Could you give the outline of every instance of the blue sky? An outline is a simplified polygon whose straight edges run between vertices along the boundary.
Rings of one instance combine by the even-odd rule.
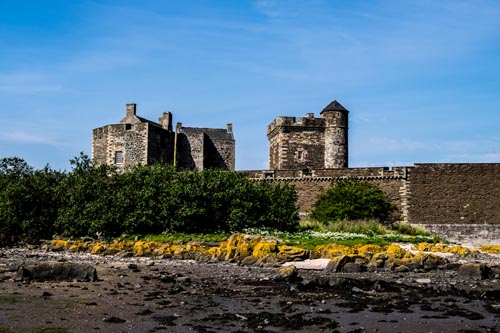
[[[428,162],[500,162],[500,2],[495,0],[442,1],[412,0],[385,1],[339,0],[235,1],[231,0],[169,1],[103,1],[52,0],[42,1],[0,0],[0,124],[0,157],[19,156],[38,169],[47,164],[56,169],[68,169],[70,159],[82,151],[91,155],[91,129],[120,121],[127,103],[138,103],[138,114],[154,121],[165,111],[173,111],[175,121],[191,127],[224,127],[232,122],[236,138],[237,170],[268,168],[268,144],[265,127],[277,116],[302,116],[312,111],[317,115],[331,100],[336,99],[350,110],[349,161],[351,167],[409,165]]]

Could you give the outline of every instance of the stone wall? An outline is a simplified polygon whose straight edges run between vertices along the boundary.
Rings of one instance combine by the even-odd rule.
[[[298,194],[298,206],[303,216],[311,209],[319,196],[336,181],[352,178],[368,181],[377,185],[398,205],[401,220],[424,228],[448,240],[475,246],[489,244],[500,244],[500,163],[492,164],[417,164],[412,167],[376,168],[329,169],[311,170],[263,170],[244,171],[249,178],[263,181],[288,182],[294,185]]]
[[[352,178],[367,181],[375,184],[381,188],[398,206],[402,219],[406,221],[407,211],[407,177],[409,168],[405,167],[398,167],[393,169],[385,168],[363,168],[341,169],[331,169],[311,170],[309,174],[305,175],[303,170],[268,170],[264,171],[260,170],[247,171],[243,172],[250,178],[263,181],[272,181],[287,182],[293,184],[297,190],[298,198],[298,207],[303,216],[312,209],[314,204],[322,193],[336,182],[344,179],[348,179]]]
[[[408,200],[409,208],[409,219],[413,224],[500,224],[500,164],[417,164],[410,171],[410,192]]]
[[[235,143],[231,124],[227,124],[227,129],[201,128],[190,128],[182,127],[182,123],[177,123],[176,132],[172,131],[172,112],[164,112],[157,123],[138,116],[136,104],[127,104],[125,115],[118,124],[104,126],[93,130],[92,145],[92,160],[95,167],[103,164],[114,165],[123,171],[138,164],[174,164],[175,133],[178,132],[176,157],[178,162],[178,166],[184,169],[191,169],[202,170],[206,168],[217,168],[234,170],[235,162]]]
[[[234,140],[206,140],[206,145],[211,146],[206,148],[207,154],[205,159],[205,163],[207,167],[223,169],[231,170],[235,170],[235,147]]]
[[[147,152],[149,127],[149,123],[138,123],[136,124],[120,124],[110,125],[93,130],[92,159],[94,165],[98,166],[102,164],[115,165],[120,169],[125,169],[133,166],[139,163],[143,164],[147,164],[148,160]],[[115,164],[115,154],[122,151],[123,162],[120,164]]]
[[[268,126],[269,152],[270,169],[291,169],[314,168],[324,168],[325,140],[324,134],[325,130],[325,119],[321,118],[314,118],[314,114],[310,113],[305,117],[300,117],[298,121],[293,117],[278,117]]]
[[[460,244],[469,247],[479,247],[485,245],[496,245],[500,244],[500,224],[414,224],[414,226],[422,228],[452,243]]]
[[[165,164],[170,163],[173,159],[173,153],[174,141],[172,132],[167,131],[160,127],[150,125],[148,135],[148,164],[156,164],[154,163]]]
[[[326,127],[324,137],[324,168],[348,168],[348,125],[347,112],[332,111],[322,112],[322,116],[326,119]]]

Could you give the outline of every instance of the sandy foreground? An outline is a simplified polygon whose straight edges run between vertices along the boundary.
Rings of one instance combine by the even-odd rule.
[[[277,268],[261,268],[224,263],[204,263],[195,261],[142,258],[125,258],[23,249],[0,249],[0,333],[13,332],[270,332],[465,332],[500,332],[500,284],[497,278],[481,280],[460,279],[455,270],[444,269],[426,273],[328,273],[297,262],[299,278],[291,280],[281,279]],[[95,282],[37,282],[23,283],[14,280],[18,266],[38,262],[79,262],[90,263],[96,267],[99,280]],[[483,261],[498,261],[498,257],[483,257]]]

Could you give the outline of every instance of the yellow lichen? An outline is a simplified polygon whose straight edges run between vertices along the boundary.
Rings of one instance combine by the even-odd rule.
[[[278,256],[283,259],[290,261],[296,259],[306,259],[310,257],[310,251],[299,247],[286,245],[280,245],[282,246],[278,246]]]
[[[480,250],[483,252],[496,254],[500,254],[500,245],[484,245],[486,246],[481,246]]]
[[[255,244],[253,248],[252,255],[259,258],[267,256],[278,252],[278,250],[277,241],[270,241],[262,240]]]
[[[323,258],[332,258],[343,255],[356,255],[358,250],[354,247],[349,247],[344,245],[332,244],[326,244],[324,245],[319,245],[315,247],[314,252],[316,254],[320,257]]]
[[[357,247],[357,249],[358,255],[364,257],[368,259],[370,259],[375,255],[378,253],[383,252],[383,248],[381,246],[372,244],[368,244]]]
[[[54,247],[60,247],[67,248],[69,243],[68,241],[62,240],[52,240],[51,245]]]
[[[430,252],[452,253],[461,256],[467,256],[474,252],[468,248],[460,245],[456,245],[450,246],[443,244],[437,244],[421,243],[417,246],[417,250],[421,251]]]
[[[392,245],[388,245],[385,249],[385,251],[389,257],[392,257],[398,259],[406,258],[410,258],[414,256],[408,251],[395,244],[390,244]]]

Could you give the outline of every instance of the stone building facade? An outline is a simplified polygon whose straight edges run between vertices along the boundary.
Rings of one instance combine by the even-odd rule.
[[[278,117],[267,127],[267,134],[269,141],[269,155],[270,169],[282,170],[287,169],[335,169],[348,167],[348,111],[338,101],[334,100],[321,111],[319,118],[315,118],[313,113],[308,113],[306,117],[300,117],[297,121],[296,117],[282,116]]]
[[[208,168],[217,168],[229,170],[235,170],[235,142],[231,124],[228,124],[226,129],[203,128],[183,127],[181,123],[177,124],[174,131],[172,124],[172,113],[166,112],[159,118],[158,123],[148,120],[137,115],[136,104],[127,104],[125,115],[118,124],[107,125],[93,130],[92,145],[92,159],[94,167],[104,164],[117,166],[121,171],[140,164],[144,165],[157,163],[164,164],[174,164],[174,154],[176,158],[176,164],[179,168],[186,169],[202,170]]]

